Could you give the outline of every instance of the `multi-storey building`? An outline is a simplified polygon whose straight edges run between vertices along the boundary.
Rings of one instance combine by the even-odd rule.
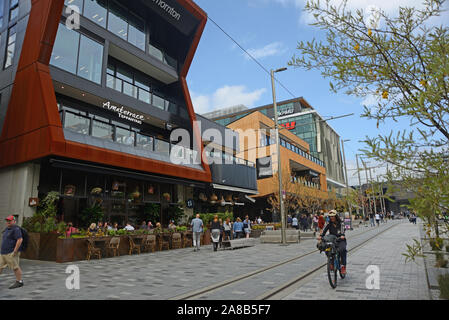
[[[279,123],[291,132],[309,144],[311,155],[323,161],[326,168],[327,179],[327,183],[329,190],[334,190],[339,194],[344,194],[344,189],[346,186],[344,172],[344,163],[341,151],[341,141],[340,137],[337,133],[304,98],[300,97],[294,99],[278,102],[278,111]],[[250,109],[239,108],[235,112],[235,108],[231,108],[220,110],[220,113],[213,112],[202,115],[213,120],[222,125],[228,126],[228,125],[257,110],[272,119],[274,118],[274,109],[272,104],[262,106]]]
[[[278,219],[280,215],[271,216],[269,198],[279,194],[278,169],[278,158],[274,127],[274,121],[258,111],[253,111],[248,115],[244,116],[228,125],[232,130],[239,132],[239,151],[238,156],[256,164],[258,195],[251,196],[257,201],[254,205],[244,209],[253,216],[262,216],[264,220]],[[280,151],[283,181],[282,186],[283,192],[288,196],[296,195],[303,198],[314,198],[322,200],[322,205],[320,209],[325,207],[324,202],[329,196],[327,188],[326,170],[322,161],[312,155],[308,144],[285,128],[280,129]],[[287,213],[294,214],[303,209],[293,207],[285,209]],[[312,213],[312,208],[308,208],[308,213]]]
[[[80,210],[96,202],[102,204],[106,219],[122,223],[127,220],[136,223],[148,204],[160,203],[162,224],[167,224],[166,213],[180,202],[184,203],[187,214],[193,214],[193,200],[198,190],[209,193],[228,184],[224,182],[216,183],[211,167],[201,158],[202,148],[201,131],[194,125],[196,118],[187,86],[186,77],[207,20],[206,14],[191,0],[32,0],[0,0],[1,51],[0,92],[0,217],[14,213],[20,220],[33,214],[38,199],[53,190],[60,194],[59,213],[65,221],[77,221]],[[176,129],[184,129],[189,135],[188,147],[176,148],[176,154],[171,150],[180,142],[171,140],[171,132]],[[252,188],[237,188],[235,180],[230,186],[234,187],[234,198]],[[232,146],[229,151],[233,156],[236,151]],[[180,164],[173,158],[187,160]],[[246,166],[243,171],[256,169]]]

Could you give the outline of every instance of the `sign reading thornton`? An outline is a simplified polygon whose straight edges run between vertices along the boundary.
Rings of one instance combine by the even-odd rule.
[[[140,114],[135,113],[125,109],[123,106],[119,107],[112,105],[110,101],[103,103],[103,108],[117,113],[120,118],[124,119],[140,124],[142,124],[143,120],[145,120],[145,116]]]
[[[181,16],[181,14],[177,12],[174,8],[168,5],[165,1],[161,0],[153,0],[153,2],[169,15],[174,19],[178,21],[180,20]]]

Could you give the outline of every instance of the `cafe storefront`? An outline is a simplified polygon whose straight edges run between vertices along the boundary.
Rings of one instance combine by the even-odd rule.
[[[150,221],[155,225],[158,221],[164,226],[168,225],[170,219],[174,218],[179,206],[183,207],[183,218],[190,217],[194,212],[185,205],[187,200],[193,198],[193,188],[200,190],[204,188],[204,184],[199,182],[171,178],[128,171],[120,169],[66,160],[51,158],[42,161],[40,174],[39,197],[43,198],[48,192],[57,191],[60,195],[57,218],[62,221],[71,222],[78,226],[86,224],[87,219],[83,217],[91,213],[85,209],[99,206],[103,214],[103,221],[117,223],[122,227],[128,222],[135,226],[139,225],[143,221]]]

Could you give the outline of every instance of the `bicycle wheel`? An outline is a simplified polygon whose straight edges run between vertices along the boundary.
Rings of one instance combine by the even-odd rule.
[[[331,287],[335,289],[337,285],[337,271],[334,265],[334,258],[333,256],[329,256],[328,258],[327,269],[328,277]]]

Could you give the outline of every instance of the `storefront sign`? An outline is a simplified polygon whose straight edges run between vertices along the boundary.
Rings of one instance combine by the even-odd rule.
[[[186,202],[186,207],[189,208],[193,208],[194,206],[194,200],[192,199],[188,199]]]
[[[169,4],[162,0],[153,0],[153,3],[157,4],[155,5],[157,6],[169,16],[178,21],[180,20],[181,16],[181,14],[176,11],[174,7],[171,7]]]
[[[137,113],[132,112],[124,108],[123,106],[119,107],[112,105],[110,101],[103,103],[103,108],[117,113],[119,117],[120,118],[140,124],[145,120],[145,116]]]
[[[292,130],[296,128],[296,121],[292,122],[290,122],[282,124],[280,125],[283,127],[287,129],[288,130]]]
[[[29,198],[29,206],[32,207],[37,207],[39,204],[39,198]]]
[[[282,116],[292,114],[294,113],[294,108],[292,105],[291,107],[278,111],[278,116]]]

